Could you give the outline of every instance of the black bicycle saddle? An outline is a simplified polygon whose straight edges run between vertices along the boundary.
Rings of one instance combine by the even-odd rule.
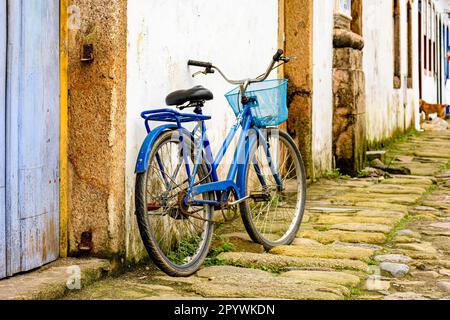
[[[166,104],[169,106],[179,106],[184,104],[187,102],[206,101],[213,100],[214,97],[212,92],[202,86],[196,86],[188,90],[182,90],[176,91],[168,95],[166,99]]]

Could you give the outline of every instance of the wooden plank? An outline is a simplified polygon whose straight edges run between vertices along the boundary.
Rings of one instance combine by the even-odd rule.
[[[22,70],[21,51],[21,1],[7,0],[8,4],[8,27],[7,72],[6,105],[6,192],[6,223],[7,275],[10,276],[21,271],[21,252],[20,229],[20,220],[18,206],[19,182],[19,119],[18,117],[21,103],[20,94],[20,86],[19,76]]]
[[[23,63],[24,67],[22,75],[23,83],[22,91],[23,103],[21,110],[28,110],[21,113],[19,119],[19,133],[20,137],[19,148],[19,206],[21,222],[22,272],[35,268],[58,258],[59,252],[59,89],[59,0],[43,0],[39,1],[22,1],[22,39]]]
[[[9,237],[11,241],[10,258],[11,262],[10,274],[33,269],[58,258],[59,252],[59,90],[59,0],[23,1],[10,1],[10,8],[8,29],[12,40],[8,57],[10,72],[8,79],[8,121],[8,157],[7,161],[8,173],[7,196],[9,203],[7,216],[9,220]],[[17,264],[17,253],[20,257]]]
[[[68,169],[68,0],[60,0],[60,257],[67,257],[68,253]]]
[[[6,0],[0,0],[0,279],[6,276],[6,228],[5,193],[6,151],[5,140],[6,129],[5,127],[6,121],[5,117],[6,113],[5,103],[6,95],[5,97],[6,79],[6,29]]]

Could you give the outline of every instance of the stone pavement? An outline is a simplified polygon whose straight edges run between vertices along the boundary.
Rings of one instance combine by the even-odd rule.
[[[57,299],[64,296],[72,289],[82,288],[82,284],[86,286],[101,279],[109,274],[111,270],[110,261],[92,258],[83,259],[64,258],[34,271],[6,279],[0,281],[0,300],[34,300],[32,299],[47,300]]]
[[[450,296],[450,130],[423,133],[391,146],[387,153],[387,163],[393,166],[405,166],[412,170],[412,176],[394,176],[390,178],[374,178],[321,180],[308,188],[308,201],[304,222],[294,245],[277,248],[266,254],[259,245],[251,243],[240,222],[219,228],[216,243],[216,252],[226,251],[208,260],[207,265],[197,275],[187,278],[170,278],[151,266],[141,267],[117,277],[112,277],[94,284],[81,291],[73,291],[65,298],[70,299],[178,299],[223,298],[320,299],[444,299]]]

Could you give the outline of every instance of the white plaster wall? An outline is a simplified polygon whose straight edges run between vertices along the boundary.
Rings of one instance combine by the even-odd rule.
[[[140,146],[146,134],[142,119],[138,114],[147,109],[165,107],[165,96],[175,90],[189,88],[200,83],[214,92],[215,100],[206,104],[205,114],[212,115],[213,120],[209,122],[210,136],[216,152],[219,148],[227,130],[234,124],[235,118],[223,95],[233,88],[217,75],[201,76],[193,80],[191,74],[200,69],[187,67],[187,60],[192,59],[210,61],[221,68],[232,78],[254,77],[265,71],[278,45],[278,0],[151,0],[128,0],[127,107],[126,215],[127,257],[139,257],[143,252],[136,226],[134,214],[134,166]]]
[[[366,108],[367,138],[369,143],[379,142],[390,137],[397,132],[405,130],[413,126],[418,127],[418,68],[415,67],[413,79],[413,89],[406,89],[407,63],[407,14],[406,0],[401,2],[401,61],[402,89],[393,89],[394,48],[393,43],[393,19],[392,14],[393,0],[364,0],[363,5],[363,34],[365,43],[363,63],[366,79]],[[413,65],[417,66],[418,61],[417,34],[417,5],[413,5]]]
[[[322,0],[320,1],[314,1],[313,34],[313,96],[312,119],[312,154],[314,169],[314,174],[318,176],[332,168],[332,132],[333,110],[332,76],[333,60],[333,35],[334,13],[333,0]]]
[[[433,70],[433,74],[432,74],[424,69],[422,64],[420,71],[422,74],[423,83],[422,90],[423,98],[426,102],[431,103],[438,103],[438,90],[439,84],[437,76],[436,77]],[[446,82],[443,78],[442,84],[442,103],[446,104],[450,104],[450,81]],[[436,13],[440,14],[448,10],[450,10],[448,2],[443,0],[433,1],[435,5]],[[447,25],[449,24],[449,19],[443,14],[443,23]],[[424,47],[424,42],[422,34],[421,41],[423,49]],[[443,66],[441,64],[443,77],[444,79],[445,77]],[[439,46],[436,39],[437,46],[436,50],[440,50]],[[422,52],[422,61],[424,61],[424,52]]]

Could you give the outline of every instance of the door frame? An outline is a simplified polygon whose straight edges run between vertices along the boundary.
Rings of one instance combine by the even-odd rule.
[[[6,244],[6,187],[5,189],[6,181],[6,116],[6,81],[7,33],[7,27],[6,0],[0,0],[0,21],[4,21],[4,25],[0,25],[0,52],[0,62],[0,66],[3,65],[3,71],[0,75],[0,84],[3,83],[2,88],[0,86],[0,138],[0,161],[0,186],[3,190],[0,189],[0,244]],[[0,279],[5,277],[7,272],[6,259],[6,245],[2,245],[0,248]]]
[[[68,159],[68,130],[69,126],[68,117],[68,50],[69,46],[68,39],[68,11],[69,7],[68,4],[69,0],[60,0],[60,228],[60,257],[64,258],[68,256],[68,231],[69,209],[69,182]]]

